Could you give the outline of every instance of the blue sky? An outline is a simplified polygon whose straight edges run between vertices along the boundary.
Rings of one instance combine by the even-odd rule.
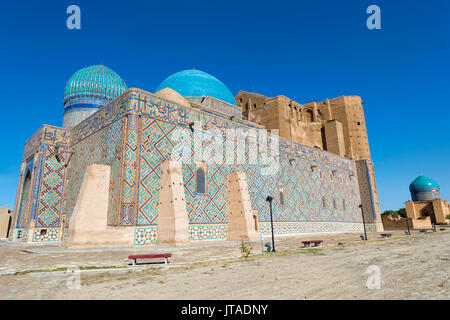
[[[43,123],[61,126],[63,114],[63,92],[66,81],[76,70],[89,65],[102,63],[116,71],[132,87],[138,87],[153,92],[159,83],[174,72],[194,67],[214,75],[227,85],[234,94],[241,90],[258,92],[267,96],[285,95],[301,103],[346,95],[360,95],[365,103],[365,113],[371,151],[376,173],[381,209],[399,209],[410,197],[408,185],[417,175],[424,174],[434,179],[441,185],[443,198],[450,199],[450,131],[448,123],[450,112],[448,96],[450,83],[450,2],[446,0],[388,1],[374,0],[318,1],[173,1],[72,1],[9,1],[2,5],[0,25],[1,106],[4,116],[0,130],[1,137],[0,160],[0,205],[13,206],[24,143]],[[81,30],[67,30],[66,25],[66,7],[72,4],[80,5],[82,15]],[[366,7],[376,3],[381,9],[381,30],[367,30],[366,25]]]

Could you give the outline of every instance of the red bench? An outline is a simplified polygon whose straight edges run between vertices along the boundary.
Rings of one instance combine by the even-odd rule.
[[[137,259],[149,259],[160,258],[164,258],[165,264],[169,263],[168,262],[168,258],[172,257],[172,254],[170,253],[163,253],[161,254],[156,254],[138,255],[132,255],[128,256],[128,259],[133,260],[133,265],[137,265],[136,264]]]
[[[391,237],[392,235],[392,233],[385,233],[381,234],[381,237],[385,238],[386,237]]]
[[[425,229],[420,229],[419,232],[421,233],[425,233],[428,231]]]
[[[309,241],[302,241],[303,247],[310,247],[311,245],[312,244],[313,244],[315,248],[316,247],[320,245],[323,241],[324,240],[313,240]]]

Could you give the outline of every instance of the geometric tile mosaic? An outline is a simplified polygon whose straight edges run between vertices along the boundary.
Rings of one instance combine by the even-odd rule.
[[[147,228],[137,228],[135,229],[134,238],[134,243],[135,245],[139,245],[154,244],[156,241],[157,232],[157,228],[155,227],[151,227]]]
[[[54,229],[46,229],[46,232],[44,233],[39,229],[34,229],[33,232],[33,237],[32,241],[35,242],[50,242],[59,241],[60,235],[60,230],[61,229],[58,228]]]
[[[125,147],[125,152],[123,168],[122,197],[122,207],[120,219],[120,225],[134,225],[136,202],[136,178],[138,173],[137,170],[139,135],[138,126],[139,128],[139,118],[135,115],[129,115],[127,118],[127,131]]]
[[[194,240],[199,240],[226,239],[227,231],[227,224],[223,225],[189,225],[189,239],[193,241]],[[135,228],[134,239],[134,245],[142,245],[155,244],[157,236],[157,226],[151,227],[141,227]]]
[[[298,146],[293,150],[287,145],[280,145],[281,151],[279,172],[274,176],[261,176],[261,164],[230,165],[214,162],[214,153],[208,151],[208,144],[201,147],[212,157],[206,160],[209,164],[207,168],[207,194],[201,195],[195,193],[195,164],[183,163],[183,177],[188,215],[190,224],[210,224],[227,223],[227,201],[226,177],[232,170],[239,170],[246,173],[251,201],[254,210],[259,211],[259,221],[269,221],[268,205],[265,200],[268,195],[273,195],[274,221],[305,221],[360,222],[359,197],[357,181],[350,173],[355,170],[353,162],[320,151],[304,146]],[[175,146],[170,134],[178,127],[177,125],[143,116],[140,155],[138,225],[156,225],[158,213],[160,163],[165,158],[169,158]],[[281,206],[279,202],[278,191],[281,186],[284,190],[285,205]],[[243,148],[248,153],[248,145],[236,144],[235,149]],[[293,158],[297,159],[293,163],[288,161]],[[316,166],[316,170],[311,169],[312,164]],[[189,150],[194,151],[191,145]]]
[[[18,240],[22,242],[27,242],[28,238],[29,229],[17,229],[16,240]]]
[[[67,180],[64,193],[64,197],[66,201],[62,212],[69,214],[67,219],[69,219],[75,205],[82,182],[88,165],[95,164],[101,164],[110,165],[110,180],[108,206],[108,225],[117,225],[117,221],[120,209],[121,184],[122,172],[123,132],[125,119],[121,119],[94,133],[86,139],[83,139],[73,145],[71,149],[74,152],[67,168]]]
[[[36,226],[41,227],[55,227],[59,226],[61,211],[61,206],[65,174],[65,162],[66,158],[64,153],[59,153],[59,162],[55,155],[54,148],[50,146],[46,146],[44,154],[44,161],[41,184],[41,188],[38,211],[36,222]]]
[[[288,235],[302,233],[325,233],[332,232],[330,233],[345,232],[362,232],[364,231],[362,223],[331,222],[274,222],[274,233],[277,235]],[[259,232],[266,236],[266,237],[271,235],[271,227],[270,222],[259,222]]]
[[[189,230],[189,240],[203,240],[222,239],[226,239],[227,233],[227,228],[228,228],[226,224],[222,225],[190,225]]]

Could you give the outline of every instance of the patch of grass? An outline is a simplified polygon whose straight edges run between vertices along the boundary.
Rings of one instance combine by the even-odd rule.
[[[155,276],[162,274],[160,268],[151,268],[143,270],[130,270],[125,274],[113,274],[110,272],[101,273],[97,274],[83,274],[82,280],[84,284],[90,285],[90,284],[107,282],[127,280],[138,280],[137,284],[141,284],[143,282],[154,279],[154,275]]]
[[[305,248],[307,249],[303,249],[299,252],[302,253],[314,255],[325,255],[325,254],[321,248]]]
[[[15,276],[27,274],[34,273],[41,273],[54,272],[58,272],[65,271],[68,269],[64,267],[64,268],[46,269],[41,269],[27,270],[14,273],[14,277]]]
[[[111,269],[121,269],[128,268],[125,266],[100,266],[102,267],[94,266],[82,266],[78,268],[81,270],[94,270]]]
[[[20,271],[13,274],[15,276],[27,274],[34,273],[38,273],[59,272],[64,272],[68,270],[68,269],[72,270],[74,268],[72,267],[58,267],[60,268],[46,269],[36,269]],[[79,270],[93,270],[112,269],[122,269],[127,267],[125,266],[100,266],[102,267],[94,266],[82,266],[77,268],[79,268]]]

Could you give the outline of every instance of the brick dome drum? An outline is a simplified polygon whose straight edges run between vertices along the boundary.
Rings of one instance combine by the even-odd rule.
[[[440,191],[440,187],[438,183],[430,178],[422,175],[416,178],[410,185],[410,189],[412,201],[421,201],[438,200],[441,198]]]

